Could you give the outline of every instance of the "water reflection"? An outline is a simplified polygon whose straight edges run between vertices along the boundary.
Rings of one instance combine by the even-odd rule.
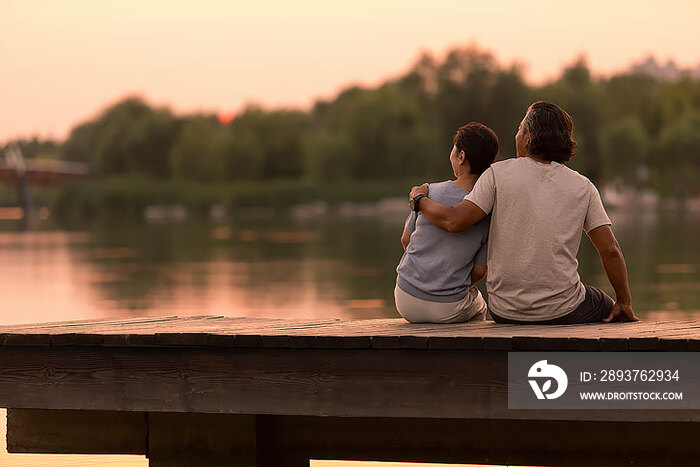
[[[0,318],[2,324],[108,317],[211,314],[271,317],[344,318],[398,317],[393,307],[394,270],[402,251],[399,241],[403,217],[341,219],[329,216],[319,220],[272,219],[237,221],[222,226],[203,223],[165,224],[101,224],[75,231],[47,230],[25,233],[14,231],[15,224],[0,223],[0,292],[3,302]],[[635,309],[641,318],[664,320],[700,318],[700,216],[677,211],[656,216],[627,210],[610,212],[628,263]],[[143,456],[52,456],[8,455],[3,447],[0,451],[0,465],[147,465]],[[584,238],[579,256],[582,280],[611,291],[592,244]]]
[[[360,318],[397,316],[393,306],[394,269],[402,251],[398,240],[402,219],[326,219],[316,222],[281,219],[261,221],[237,221],[228,225],[188,224],[101,224],[84,231],[0,232],[0,257],[6,266],[0,269],[0,290],[4,304],[1,318],[3,324],[110,316],[136,316],[166,314],[211,314],[283,317],[325,317]],[[700,218],[680,213],[657,217],[652,221],[623,211],[611,213],[617,234],[627,259],[636,312],[642,317],[657,319],[686,318],[700,311],[700,250],[696,247],[700,232]],[[582,280],[611,291],[591,243],[584,238],[579,256]]]

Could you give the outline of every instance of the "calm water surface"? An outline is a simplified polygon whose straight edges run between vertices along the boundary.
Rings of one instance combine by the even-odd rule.
[[[240,220],[219,224],[192,222],[177,224],[103,223],[69,231],[42,225],[36,232],[19,232],[13,223],[0,224],[0,291],[3,305],[0,311],[0,323],[7,324],[103,317],[214,314],[232,316],[319,318],[369,318],[398,316],[392,305],[395,268],[402,252],[399,241],[403,220],[402,214],[380,218],[340,218],[332,215],[313,221],[278,218]],[[644,320],[700,318],[700,215],[686,212],[655,213],[628,210],[611,212],[615,230],[628,263],[635,310]],[[7,455],[4,446],[0,450],[0,465],[147,465],[141,456],[61,456]],[[584,237],[579,255],[581,279],[612,293],[591,243]],[[317,462],[316,466],[339,464]]]

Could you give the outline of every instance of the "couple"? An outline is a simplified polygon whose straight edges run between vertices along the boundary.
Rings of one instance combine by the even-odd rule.
[[[493,131],[480,123],[472,122],[460,128],[455,135],[450,159],[456,180],[413,187],[409,196],[411,209],[401,239],[405,252],[399,264],[395,296],[397,311],[410,322],[451,323],[485,319],[487,306],[476,285],[486,275],[490,314],[497,323],[524,324],[568,324],[637,320],[632,308],[625,261],[596,187],[585,177],[564,165],[574,154],[573,125],[569,114],[552,102],[536,102],[529,107],[515,137],[517,157],[494,163],[499,141]],[[600,289],[580,283],[577,256],[583,229],[597,250],[608,278],[616,294],[615,301]]]

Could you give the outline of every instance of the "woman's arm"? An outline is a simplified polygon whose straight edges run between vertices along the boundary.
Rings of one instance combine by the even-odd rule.
[[[471,281],[470,288],[476,286],[487,274],[487,266],[485,265],[474,264],[471,275]]]
[[[405,226],[401,237],[401,243],[403,247],[404,250],[406,250],[409,243],[411,234],[407,232]]]
[[[410,242],[411,237],[413,233],[416,229],[417,217],[417,212],[410,212],[404,223],[404,228],[401,237],[401,243],[405,252]]]

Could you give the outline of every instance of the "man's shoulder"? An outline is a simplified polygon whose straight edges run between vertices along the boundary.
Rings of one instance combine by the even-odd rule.
[[[512,157],[510,158],[495,162],[491,164],[490,168],[494,173],[498,173],[507,172],[513,170],[517,170],[524,165],[524,158]]]
[[[531,165],[531,162],[525,157],[513,157],[498,162],[494,162],[491,166],[495,173],[503,173],[516,170],[519,170],[524,167]],[[591,183],[590,181],[586,176],[564,164],[553,162],[553,164],[559,165],[559,173],[563,176],[579,180],[586,183]]]
[[[521,177],[525,168],[524,158],[513,157],[492,163],[487,171],[491,171],[495,180],[502,179],[508,180],[512,177]]]
[[[498,161],[495,162],[491,164],[491,167],[505,167],[520,163],[522,162],[522,158],[515,157],[512,157]]]
[[[575,183],[579,183],[583,186],[592,186],[593,184],[589,178],[577,171],[563,164],[562,165],[562,175],[566,177]]]

